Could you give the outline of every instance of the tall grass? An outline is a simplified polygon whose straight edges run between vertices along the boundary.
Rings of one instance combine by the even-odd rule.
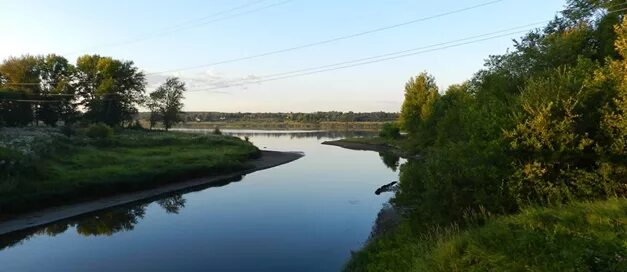
[[[33,154],[42,153],[35,158],[21,162],[10,175],[0,176],[0,217],[29,210],[67,202],[142,189],[194,177],[218,174],[246,168],[246,160],[259,155],[259,150],[251,144],[234,137],[213,135],[196,135],[166,132],[124,131],[117,131],[113,137],[105,139],[92,139],[88,137],[75,136],[70,139],[55,140],[48,144],[56,151],[45,153],[34,149]],[[4,158],[7,162],[13,158]]]
[[[385,237],[373,241],[361,252],[355,253],[351,261],[346,267],[346,271],[627,271],[627,199],[620,198],[603,201],[574,203],[566,206],[546,208],[528,208],[515,215],[489,218],[486,223],[461,230],[454,224],[445,228],[433,227],[424,230],[413,229],[406,223]]]

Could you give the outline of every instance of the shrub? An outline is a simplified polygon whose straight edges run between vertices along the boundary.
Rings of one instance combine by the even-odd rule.
[[[60,132],[67,137],[71,137],[75,135],[76,135],[76,131],[74,127],[67,125],[65,125],[60,128]]]
[[[89,127],[86,134],[88,137],[96,139],[107,139],[112,137],[113,133],[113,129],[105,124],[101,123],[97,123],[90,126]]]
[[[129,127],[129,129],[138,130],[145,130],[145,129],[141,124],[139,120],[134,120],[136,121],[132,123]]]
[[[385,123],[382,128],[379,132],[379,136],[383,138],[397,139],[400,138],[400,130],[399,126],[395,123]]]

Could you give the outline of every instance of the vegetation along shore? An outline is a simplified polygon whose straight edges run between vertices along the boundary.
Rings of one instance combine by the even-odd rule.
[[[197,135],[166,131],[182,120],[183,97],[186,90],[185,83],[175,77],[169,77],[151,93],[146,94],[146,77],[131,61],[123,61],[97,55],[85,55],[78,58],[75,65],[70,63],[63,57],[51,54],[46,56],[31,56],[11,57],[0,64],[0,221],[30,211],[148,189],[193,178],[238,173],[252,169],[259,169],[289,161],[295,156],[290,155],[276,162],[265,156],[270,164],[263,167],[252,163],[253,159],[265,161],[259,149],[245,139],[222,135],[218,128],[211,135]],[[158,124],[165,130],[147,130],[136,120],[139,106],[150,110],[150,126]]]
[[[0,190],[0,214],[4,217],[21,212],[105,196],[118,193],[140,190],[190,178],[228,173],[249,168],[248,161],[261,155],[260,151],[252,144],[234,137],[218,135],[199,135],[171,132],[120,130],[105,138],[93,138],[87,135],[96,128],[77,131],[75,135],[69,137],[63,134],[57,129],[26,129],[3,129],[0,133],[0,139],[3,162],[2,183]]]
[[[627,21],[620,1],[595,1],[571,0],[564,11],[544,28],[532,31],[515,42],[514,49],[503,55],[489,56],[484,68],[471,79],[441,92],[434,77],[425,72],[409,80],[405,86],[405,98],[398,121],[384,126],[378,138],[347,139],[333,144],[350,148],[378,149],[382,147],[399,149],[411,154],[420,154],[420,159],[410,159],[400,167],[398,190],[390,202],[402,218],[396,228],[371,240],[363,250],[354,253],[345,270],[350,271],[627,271],[627,93]]]

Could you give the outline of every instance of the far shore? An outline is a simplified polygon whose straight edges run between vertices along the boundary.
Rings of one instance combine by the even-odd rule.
[[[244,175],[285,164],[301,158],[304,154],[296,152],[261,151],[261,157],[246,162],[252,167],[243,170],[221,175],[199,178],[181,182],[173,183],[151,189],[102,198],[96,200],[61,206],[46,209],[19,215],[7,220],[0,222],[0,235],[48,224],[73,217],[114,207],[124,205],[143,200],[186,190],[193,187],[217,183],[238,178]]]

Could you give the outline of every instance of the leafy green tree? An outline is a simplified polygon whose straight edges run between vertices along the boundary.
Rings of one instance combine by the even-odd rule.
[[[36,56],[25,55],[20,57],[10,57],[4,61],[0,66],[0,74],[2,74],[2,81],[0,97],[0,111],[3,113],[1,118],[6,125],[11,126],[23,126],[33,121],[35,116],[34,114],[38,105],[33,103],[41,92],[39,69],[38,68],[39,60]]]
[[[401,137],[399,125],[395,123],[388,122],[383,125],[379,132],[379,137],[391,139],[397,139]]]
[[[165,83],[160,86],[148,96],[150,97],[149,108],[151,108],[151,121],[153,116],[159,116],[162,120],[165,129],[167,130],[177,123],[181,121],[180,114],[183,107],[182,99],[184,98],[183,94],[185,91],[185,83],[181,81],[176,77],[172,77],[167,79]]]
[[[426,73],[421,73],[421,74],[409,80],[405,86],[405,99],[402,105],[400,116],[400,123],[402,128],[410,134],[414,136],[417,136],[431,115],[433,110],[433,105],[439,96],[438,89],[434,78]]]
[[[33,121],[33,109],[30,103],[22,101],[29,99],[30,95],[25,90],[19,89],[9,89],[0,87],[0,126],[25,126]]]
[[[64,57],[51,54],[41,58],[38,68],[42,84],[40,98],[42,102],[37,109],[37,115],[47,125],[55,126],[58,120],[61,119],[67,124],[74,122],[77,118],[78,114],[76,102],[76,89],[73,82],[75,78],[75,67],[67,61]]]
[[[104,57],[97,55],[86,55],[78,58],[76,66],[78,85],[77,83],[78,93],[82,100],[82,106],[86,109],[85,116],[90,122],[101,122],[112,126],[116,126],[131,122],[134,115],[138,112],[137,106],[144,102],[144,95],[146,82],[144,74],[136,67],[132,61],[121,61],[108,57]]]

